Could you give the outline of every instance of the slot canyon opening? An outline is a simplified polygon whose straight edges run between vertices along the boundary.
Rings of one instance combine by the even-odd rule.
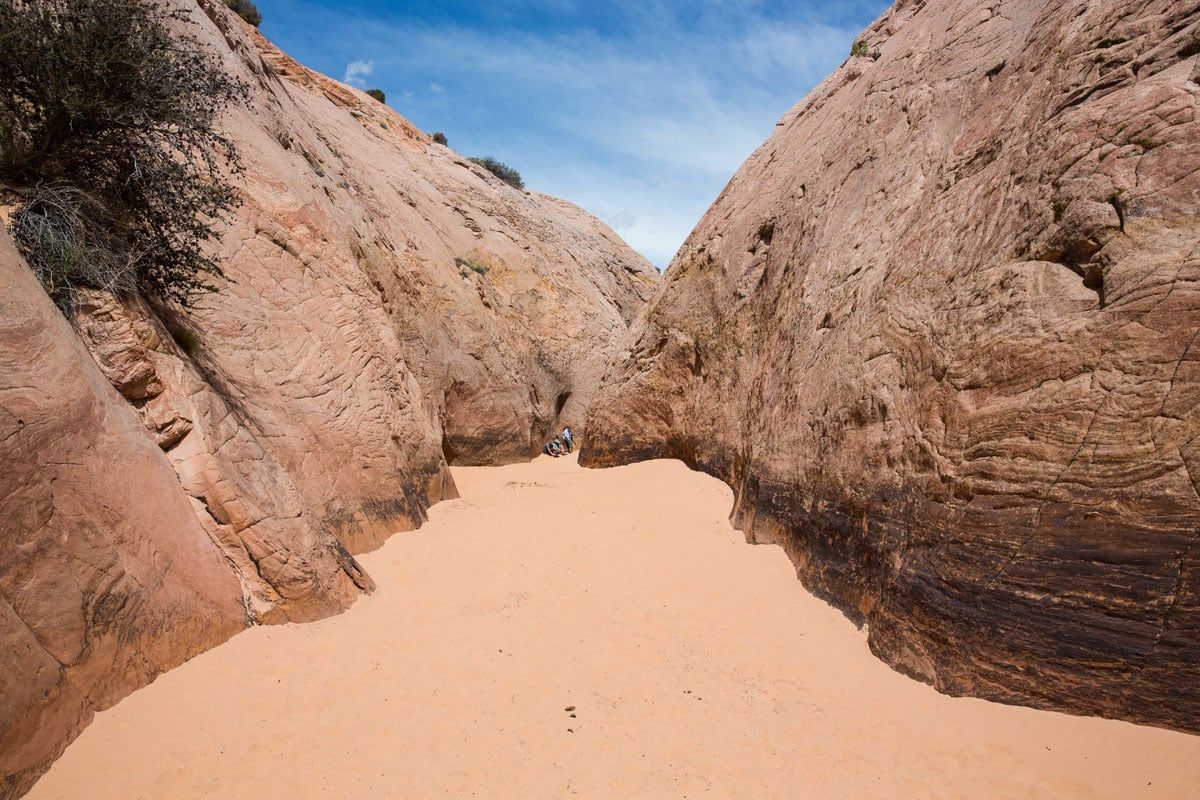
[[[569,399],[571,394],[570,391],[564,391],[557,396],[555,404],[555,416],[556,420],[560,419],[564,408]]]

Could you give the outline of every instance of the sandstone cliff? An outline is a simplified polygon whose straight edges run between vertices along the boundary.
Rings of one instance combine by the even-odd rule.
[[[593,406],[584,463],[602,465],[658,456],[679,457],[727,481],[735,491],[734,519],[751,540],[783,544],[806,585],[869,626],[872,650],[887,662],[948,692],[1200,730],[1200,226],[1199,3],[1170,0],[993,0],[901,0],[863,35],[868,56],[850,59],[780,121],[773,135],[743,166],[680,251]]]
[[[70,325],[49,302],[5,235],[0,240],[0,510],[7,523],[0,547],[0,797],[21,794],[97,710],[249,624],[315,619],[344,608],[373,584],[352,556],[422,522],[429,504],[456,494],[446,463],[501,463],[530,457],[551,430],[567,422],[581,428],[585,410],[620,337],[655,286],[656,271],[603,224],[565,201],[512,188],[429,138],[384,105],[290,61],[217,1],[175,0],[194,16],[194,31],[250,89],[249,102],[226,119],[246,165],[242,207],[220,245],[225,279],[187,311],[95,292],[81,293]]]
[[[88,720],[92,709],[105,707],[166,669],[229,637],[247,623],[237,578],[194,513],[167,458],[146,433],[135,412],[102,376],[87,352],[16,253],[6,234],[0,234],[0,511],[4,530],[0,545],[0,797],[15,796]]]

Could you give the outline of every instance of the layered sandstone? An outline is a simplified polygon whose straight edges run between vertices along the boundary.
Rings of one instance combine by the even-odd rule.
[[[483,464],[522,460],[538,452],[548,433],[565,422],[579,425],[617,340],[653,290],[658,273],[604,225],[572,204],[534,192],[514,189],[450,149],[437,144],[390,109],[359,92],[298,65],[219,7],[208,8],[231,41],[232,68],[262,89],[235,128],[248,131],[243,152],[248,161],[247,212],[226,241],[234,283],[199,308],[201,317],[237,290],[239,265],[273,264],[269,274],[294,275],[316,262],[353,277],[355,303],[376,308],[394,334],[435,428],[444,432],[443,449],[450,463]],[[254,301],[278,291],[280,304],[293,302],[291,287],[255,286]],[[247,246],[256,250],[253,258],[239,257]]]
[[[599,221],[563,200],[514,189],[423,134],[385,105],[294,63],[216,0],[174,0],[193,15],[192,32],[250,87],[248,102],[225,119],[247,169],[240,179],[244,202],[219,245],[224,276],[189,308],[167,307],[97,291],[80,292],[69,324],[49,302],[6,238],[0,245],[0,511],[8,522],[0,551],[0,659],[0,797],[20,794],[98,709],[249,624],[311,620],[343,609],[374,584],[352,555],[377,546],[388,534],[420,525],[430,504],[456,494],[446,463],[498,463],[529,458],[552,429],[581,422],[607,361],[655,285],[656,271]]]
[[[982,4],[948,0],[901,0],[863,35],[869,56],[850,59],[780,121],[774,134],[743,166],[679,252],[650,310],[611,369],[591,416],[585,463],[601,465],[652,457],[679,457],[727,481],[735,491],[734,519],[751,540],[783,544],[805,584],[869,626],[872,649],[889,663],[946,691],[1200,731],[1200,293],[1200,66],[1200,3],[1169,0],[1001,0]]]
[[[90,718],[94,709],[106,707],[160,672],[229,637],[248,623],[237,578],[193,511],[166,456],[146,432],[134,409],[113,389],[15,251],[7,234],[0,233],[0,518],[4,519],[0,554],[0,797],[15,796]]]

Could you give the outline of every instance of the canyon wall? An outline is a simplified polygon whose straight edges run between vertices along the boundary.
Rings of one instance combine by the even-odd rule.
[[[316,619],[345,608],[374,584],[352,556],[422,523],[429,505],[456,494],[446,463],[501,463],[528,458],[563,423],[582,428],[586,408],[618,341],[653,290],[658,273],[602,223],[567,202],[510,186],[431,139],[383,104],[293,62],[216,0],[174,0],[192,15],[191,31],[250,87],[248,100],[224,120],[247,169],[239,179],[244,202],[219,244],[224,277],[186,309],[93,291],[80,291],[68,320],[54,307],[4,234],[0,236],[0,507],[6,522],[0,552],[0,798],[21,795],[95,713],[175,665],[252,624]]]
[[[726,481],[735,490],[734,520],[751,541],[779,543],[788,551],[804,584],[868,627],[872,651],[893,666],[946,692],[1200,731],[1200,158],[1200,3],[1174,0],[926,0],[902,0],[863,34],[861,49],[779,122],[773,136],[744,164],[683,246],[593,404],[583,462],[596,466],[675,456]]]
[[[137,414],[106,380],[57,308],[50,301],[5,234],[0,235],[0,490],[0,689],[0,797],[16,796],[90,717],[91,709],[105,707],[166,669],[231,636],[247,622],[238,580],[196,516],[166,456],[146,432]]]

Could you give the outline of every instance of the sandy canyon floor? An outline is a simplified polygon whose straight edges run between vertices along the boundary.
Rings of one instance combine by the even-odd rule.
[[[34,789],[30,798],[247,798],[737,798],[1200,798],[1200,738],[1130,724],[945,697],[894,672],[870,655],[862,632],[802,588],[780,548],[748,546],[726,520],[732,497],[724,485],[674,462],[653,462],[604,471],[581,470],[572,459],[542,458],[529,465],[453,470],[464,499],[438,505],[423,530],[393,537],[382,549],[361,559],[380,587],[343,615],[309,625],[255,628],[173,671],[99,716]]]

